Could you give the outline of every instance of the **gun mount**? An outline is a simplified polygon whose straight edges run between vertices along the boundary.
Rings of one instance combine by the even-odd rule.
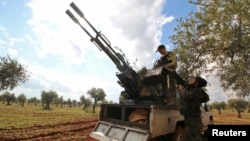
[[[93,42],[100,51],[104,51],[113,62],[116,66],[119,71],[115,74],[119,79],[118,84],[124,88],[125,89],[122,93],[121,91],[122,96],[126,99],[130,99],[132,100],[139,99],[142,91],[146,89],[151,89],[150,96],[154,95],[154,98],[157,94],[159,97],[159,90],[156,90],[154,85],[157,83],[164,81],[162,76],[166,71],[165,67],[160,67],[149,70],[144,69],[145,71],[136,72],[129,64],[120,53],[118,53],[111,47],[111,43],[110,42],[101,32],[96,30],[93,25],[89,22],[80,9],[72,2],[73,3],[70,3],[71,8],[78,14],[80,18],[84,20],[90,27],[94,32],[95,34],[94,36],[90,34],[90,33],[79,21],[73,14],[70,10],[66,10],[66,14],[77,24],[78,24],[85,33],[90,37],[90,41]],[[163,99],[158,97],[158,99],[164,100]],[[152,89],[154,89],[154,92],[152,92]],[[146,98],[149,99],[151,98]]]

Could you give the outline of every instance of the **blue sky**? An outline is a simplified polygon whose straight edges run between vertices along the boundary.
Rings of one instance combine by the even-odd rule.
[[[12,91],[17,95],[24,93],[28,98],[32,97],[36,97],[40,98],[41,91],[47,91],[52,90],[56,92],[65,99],[79,100],[80,95],[86,95],[86,92],[93,87],[104,89],[107,95],[106,99],[118,102],[120,91],[124,90],[116,82],[118,79],[115,74],[118,70],[104,52],[100,51],[91,43],[89,38],[78,25],[73,22],[64,12],[68,9],[72,10],[69,5],[72,0],[0,0],[0,55],[5,56],[9,55],[13,58],[18,59],[29,71],[31,76],[28,82],[19,86]],[[86,17],[98,31],[101,31],[109,40],[113,48],[118,47],[124,52],[129,61],[136,62],[137,68],[152,68],[153,61],[161,56],[154,51],[159,44],[165,44],[169,50],[174,49],[168,38],[173,32],[173,28],[177,25],[176,19],[182,17],[186,17],[191,10],[196,10],[196,6],[190,4],[185,0],[138,0],[132,1],[125,0],[121,1],[111,0],[93,0],[89,1],[83,0],[74,0],[72,1],[82,10]],[[211,85],[207,88],[212,100],[220,101],[227,99],[223,92],[217,79],[213,77],[207,79]],[[88,29],[92,34],[92,30]]]

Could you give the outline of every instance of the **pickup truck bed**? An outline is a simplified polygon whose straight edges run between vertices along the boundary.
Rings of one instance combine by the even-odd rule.
[[[179,106],[153,105],[137,105],[130,104],[132,105],[114,104],[101,104],[101,110],[99,116],[99,120],[92,132],[90,134],[91,137],[102,141],[134,141],[132,140],[141,141],[150,141],[155,139],[158,137],[166,135],[183,136],[184,126],[183,122],[184,118],[179,112]],[[207,131],[207,126],[212,120],[211,112],[202,110],[202,118],[204,125],[204,131]],[[139,120],[131,121],[131,115],[138,109],[142,109],[146,112],[141,119],[145,120]],[[138,113],[138,114],[140,118],[140,113]]]

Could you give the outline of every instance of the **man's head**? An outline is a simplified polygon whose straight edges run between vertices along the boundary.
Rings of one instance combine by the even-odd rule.
[[[205,87],[207,85],[207,81],[199,76],[198,76],[191,78],[189,82],[190,85],[194,85],[194,87],[199,87],[197,88]]]
[[[163,45],[159,45],[157,49],[157,53],[158,51],[161,55],[165,55],[167,51],[165,46]]]

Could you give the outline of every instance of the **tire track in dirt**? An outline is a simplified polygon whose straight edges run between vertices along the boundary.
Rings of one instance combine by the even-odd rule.
[[[0,140],[7,141],[15,141],[17,140],[22,141],[43,140],[43,141],[48,140],[54,139],[65,140],[77,140],[81,138],[81,140],[83,140],[87,139],[89,134],[92,130],[96,124],[97,120],[96,118],[94,119],[85,119],[78,121],[68,122],[51,125],[34,126],[25,128],[13,128],[9,129],[1,130],[0,136]]]

